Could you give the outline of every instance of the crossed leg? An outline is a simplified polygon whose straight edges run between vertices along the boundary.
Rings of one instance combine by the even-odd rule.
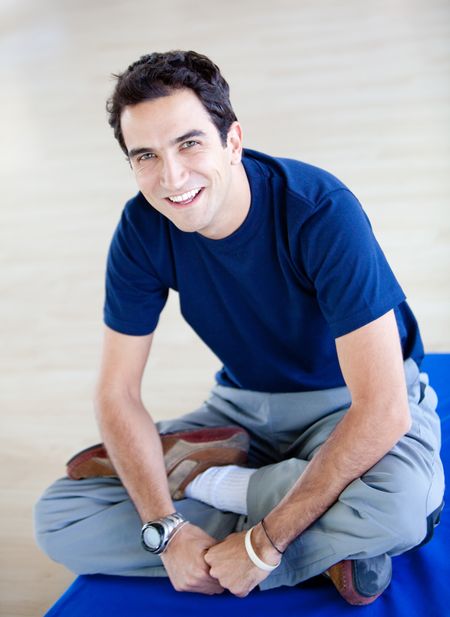
[[[384,553],[399,554],[420,543],[426,532],[426,517],[442,500],[443,476],[439,456],[439,434],[432,389],[421,396],[418,379],[410,388],[410,402],[413,424],[411,431],[395,446],[393,450],[362,477],[351,483],[332,507],[288,547],[281,566],[262,583],[261,588],[295,584],[321,572],[342,559],[369,557]],[[205,426],[241,425],[249,431],[251,439],[249,465],[259,469],[250,479],[248,494],[248,517],[220,511],[196,500],[184,499],[176,502],[176,508],[189,520],[220,540],[233,531],[250,528],[275,506],[303,472],[317,449],[329,435],[344,413],[349,403],[345,387],[332,392],[270,395],[217,387],[209,401],[196,411],[175,420],[158,424],[161,433]],[[93,478],[77,481],[61,477],[46,491],[35,507],[36,538],[39,544],[48,555],[78,574],[95,573],[150,576],[166,575],[160,559],[143,550],[140,544],[141,521],[120,480],[113,478]],[[294,414],[302,410],[302,428]],[[314,414],[320,418],[311,422]]]

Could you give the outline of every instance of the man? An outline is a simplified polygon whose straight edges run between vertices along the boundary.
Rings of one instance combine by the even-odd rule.
[[[444,481],[439,455],[440,437],[435,394],[418,371],[423,352],[418,325],[355,197],[340,181],[322,170],[294,161],[276,158],[242,148],[242,129],[230,105],[228,86],[215,65],[203,55],[180,51],[144,56],[120,75],[108,108],[112,128],[134,172],[140,192],[126,206],[112,242],[108,257],[103,358],[96,398],[97,416],[104,444],[82,451],[68,462],[68,475],[49,488],[36,507],[37,540],[47,553],[76,572],[159,576],[167,573],[176,589],[213,594],[226,590],[243,597],[258,584],[262,589],[293,584],[325,572],[348,603],[366,604],[375,600],[391,581],[391,558],[429,539],[441,509]],[[140,399],[141,381],[156,326],[170,288],[179,292],[182,315],[224,363],[210,397],[200,409],[177,420],[155,424]]]

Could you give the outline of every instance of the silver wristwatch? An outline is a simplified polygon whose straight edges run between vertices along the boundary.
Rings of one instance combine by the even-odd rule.
[[[188,522],[184,518],[180,513],[176,512],[165,517],[148,522],[142,527],[141,534],[141,539],[143,547],[148,551],[154,554],[162,554],[177,531]]]

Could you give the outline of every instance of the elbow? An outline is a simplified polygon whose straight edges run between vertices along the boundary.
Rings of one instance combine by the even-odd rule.
[[[396,435],[398,437],[397,441],[399,440],[411,430],[412,422],[411,416],[408,404],[404,403],[395,406],[391,408],[389,413],[390,423],[393,431]]]
[[[404,418],[403,425],[403,429],[402,436],[403,436],[410,432],[412,425],[412,420],[410,412],[408,407],[406,417]]]

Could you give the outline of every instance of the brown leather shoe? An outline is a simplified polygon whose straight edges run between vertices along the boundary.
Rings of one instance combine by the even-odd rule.
[[[170,492],[173,499],[181,499],[184,495],[184,489],[196,476],[210,467],[233,464],[238,465],[244,465],[247,459],[247,454],[249,446],[249,438],[247,433],[244,429],[233,426],[195,429],[164,434],[160,436],[162,445]],[[93,477],[118,477],[114,467],[103,444],[100,443],[83,450],[72,457],[66,464],[68,478],[78,480]]]
[[[392,577],[392,565],[391,558],[386,554],[372,558],[352,560],[344,560],[330,567],[325,573],[332,581],[340,595],[351,605],[366,605],[375,601],[383,592],[388,586]]]

